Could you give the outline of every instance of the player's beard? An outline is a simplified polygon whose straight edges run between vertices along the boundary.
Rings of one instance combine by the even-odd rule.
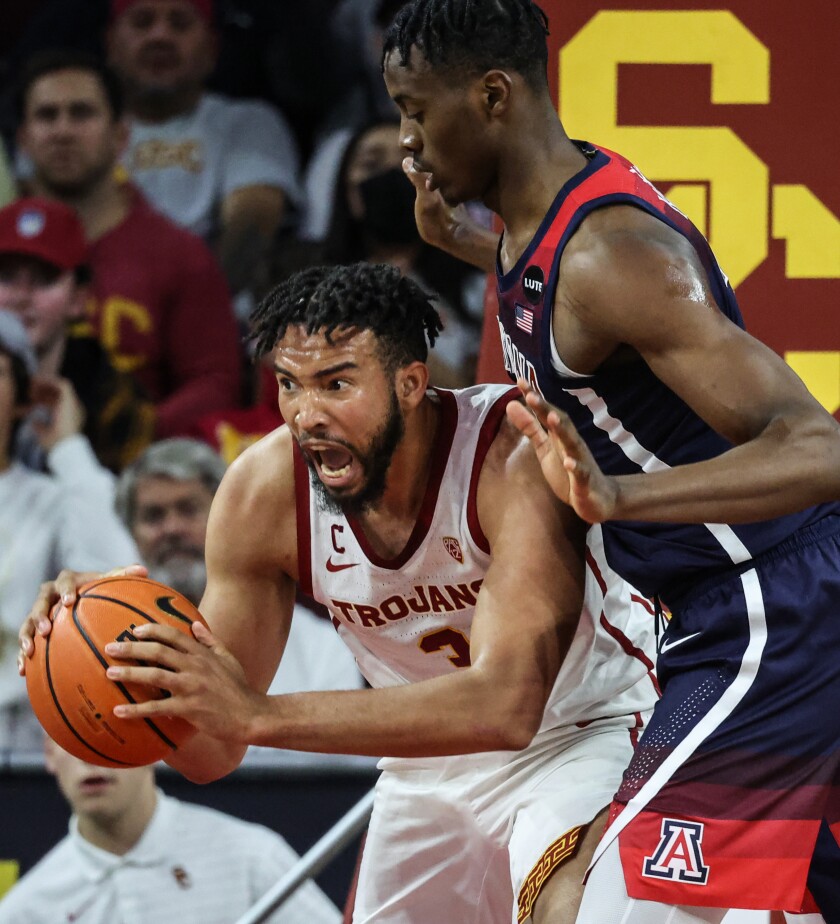
[[[196,605],[200,603],[206,586],[207,578],[207,570],[203,556],[194,557],[183,555],[176,555],[170,557],[166,562],[149,566],[149,577],[174,589]]]
[[[317,470],[307,454],[303,454],[309,468],[310,480],[319,509],[334,515],[358,515],[373,506],[383,495],[386,485],[388,471],[395,451],[403,437],[405,430],[403,415],[395,393],[391,392],[390,403],[387,416],[381,427],[374,435],[365,454],[357,453],[357,458],[363,469],[364,481],[360,490],[350,497],[342,498],[330,493],[317,474]]]

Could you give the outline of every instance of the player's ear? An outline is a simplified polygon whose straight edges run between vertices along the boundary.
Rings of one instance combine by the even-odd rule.
[[[397,370],[395,377],[395,387],[397,398],[404,409],[414,408],[421,403],[428,387],[429,377],[428,369],[425,363],[419,361],[415,361]]]
[[[482,99],[485,110],[490,116],[497,117],[507,111],[510,103],[512,84],[511,77],[504,71],[496,69],[486,72],[482,79]]]

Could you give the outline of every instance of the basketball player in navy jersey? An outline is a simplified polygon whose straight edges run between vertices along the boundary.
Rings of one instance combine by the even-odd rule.
[[[555,493],[590,523],[603,523],[606,554],[614,569],[673,614],[661,639],[658,669],[665,691],[617,794],[578,920],[583,924],[718,921],[727,907],[822,911],[826,921],[840,921],[840,711],[826,706],[840,698],[840,506],[840,429],[778,356],[746,334],[732,289],[701,234],[627,160],[594,144],[568,139],[553,107],[546,79],[546,17],[530,0],[411,0],[398,14],[386,37],[382,62],[386,84],[401,113],[407,172],[418,190],[416,216],[426,239],[497,273],[500,329],[506,368],[520,382],[534,416],[517,403],[508,409],[509,419],[530,438]],[[505,222],[501,241],[471,226],[454,205],[479,198]]]
[[[454,392],[428,388],[427,350],[441,323],[424,293],[391,266],[314,267],[291,278],[266,298],[255,319],[256,351],[273,357],[285,425],[245,452],[229,469],[213,501],[207,532],[207,590],[199,606],[213,633],[194,626],[195,640],[159,627],[106,651],[160,666],[111,667],[110,676],[166,688],[169,699],[117,708],[123,717],[180,714],[201,731],[168,761],[191,778],[206,782],[236,768],[248,743],[312,751],[385,755],[359,879],[354,917],[357,924],[429,924],[433,922],[572,924],[585,872],[614,792],[657,691],[647,651],[653,636],[649,612],[605,563],[599,527],[590,531],[584,552],[582,523],[552,493],[526,440],[505,418],[505,407],[520,395],[512,386],[479,386]],[[323,603],[373,689],[266,696],[289,630],[296,583]],[[45,589],[22,634],[23,650],[31,654],[33,633],[59,594],[73,596],[81,575],[65,574]]]

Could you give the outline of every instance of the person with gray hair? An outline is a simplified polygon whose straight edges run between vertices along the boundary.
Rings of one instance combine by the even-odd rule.
[[[211,503],[226,469],[225,463],[215,451],[201,441],[185,438],[173,438],[154,443],[124,471],[117,482],[116,511],[133,535],[151,577],[174,588],[197,604],[202,596],[206,582],[204,550],[207,521]]]

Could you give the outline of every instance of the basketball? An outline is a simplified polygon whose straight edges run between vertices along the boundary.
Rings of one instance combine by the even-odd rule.
[[[99,579],[80,588],[76,601],[70,608],[57,604],[53,612],[51,633],[45,638],[36,634],[34,654],[27,663],[25,675],[29,698],[36,716],[47,734],[66,751],[91,764],[113,767],[145,766],[161,759],[189,738],[195,729],[181,718],[121,719],[112,714],[116,704],[141,702],[169,695],[135,684],[112,681],[105,675],[109,665],[127,663],[104,654],[105,645],[114,641],[132,641],[134,629],[143,622],[172,626],[190,636],[192,621],[205,622],[194,605],[170,587],[145,578],[125,576]]]

